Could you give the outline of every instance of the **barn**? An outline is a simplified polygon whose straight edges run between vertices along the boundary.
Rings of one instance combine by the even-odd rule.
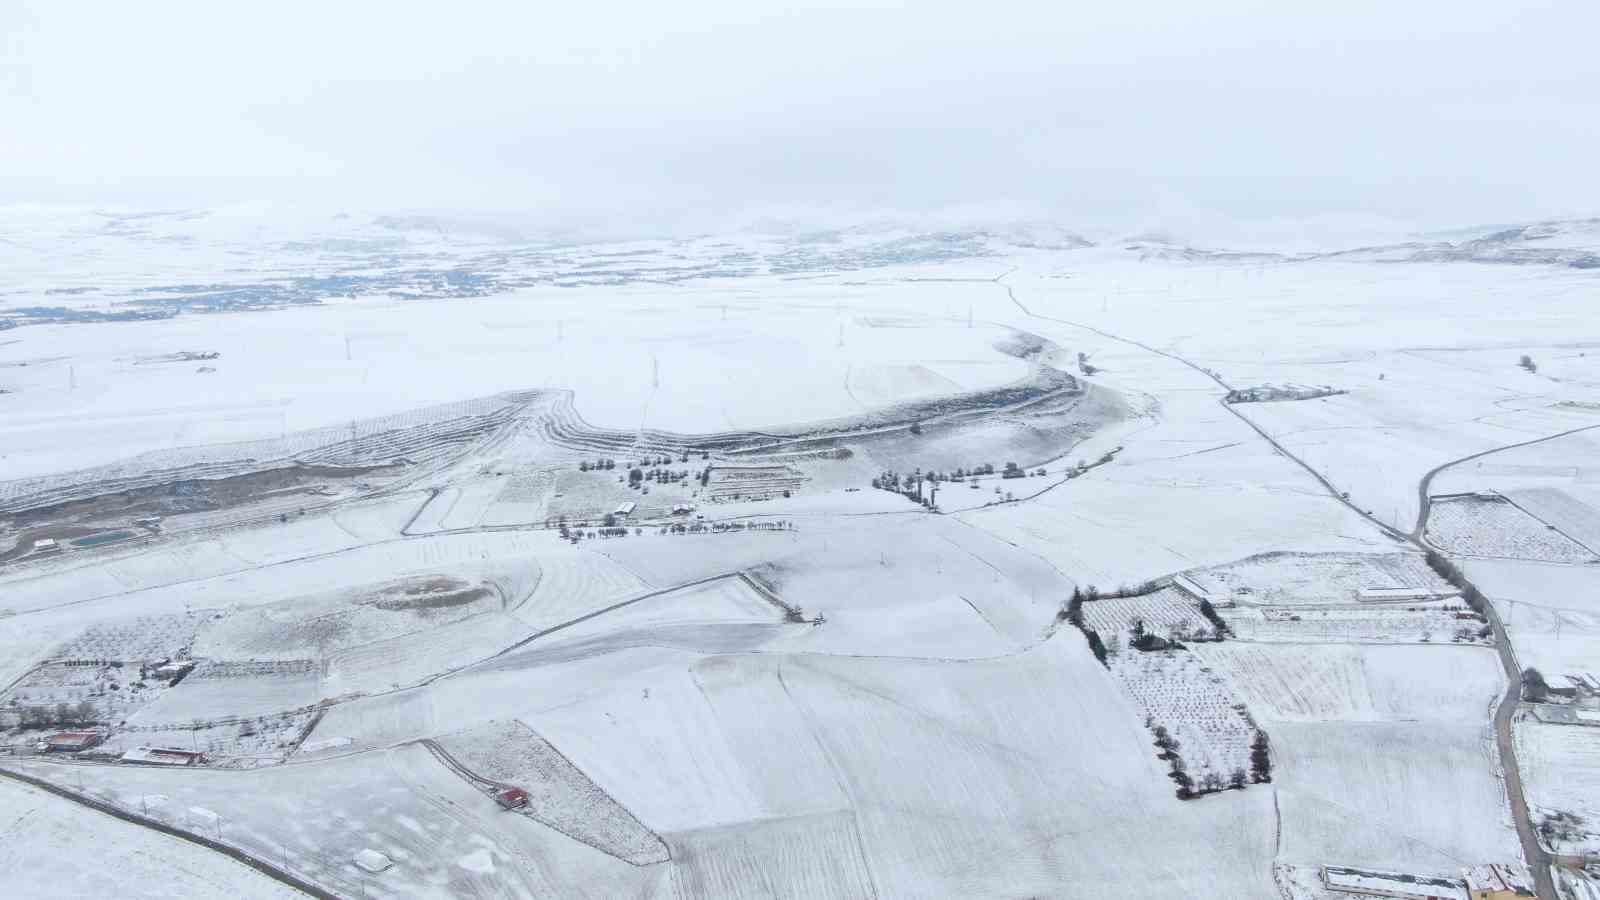
[[[37,743],[36,748],[45,752],[77,752],[92,748],[103,741],[104,734],[94,731],[65,731],[48,736]]]
[[[120,762],[151,765],[182,766],[204,765],[206,761],[204,754],[199,752],[165,748],[138,747],[124,753],[119,759]]]

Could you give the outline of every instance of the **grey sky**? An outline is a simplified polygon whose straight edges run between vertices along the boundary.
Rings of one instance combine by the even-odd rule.
[[[626,218],[700,228],[771,213],[965,210],[1077,220],[1220,216],[1277,219],[1317,216],[1374,217],[1433,225],[1600,212],[1600,55],[1594,52],[1600,5],[1589,0],[1537,3],[1129,1],[1115,2],[746,3],[304,2],[10,0],[0,9],[0,199],[199,204],[264,199],[386,207],[508,210],[551,221]]]

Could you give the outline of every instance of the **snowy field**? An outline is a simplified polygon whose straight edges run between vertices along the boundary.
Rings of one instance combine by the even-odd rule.
[[[1454,590],[1429,568],[1419,554],[1273,554],[1245,559],[1233,564],[1184,573],[1216,604],[1233,604],[1284,606],[1294,605],[1323,606],[1358,602],[1361,589],[1411,588],[1446,592]]]
[[[1519,756],[1529,787],[1529,801],[1537,817],[1563,813],[1574,815],[1583,823],[1573,828],[1573,835],[1549,842],[1554,850],[1573,853],[1592,853],[1600,851],[1600,727],[1544,724],[1526,719],[1516,723],[1515,732]]]
[[[175,896],[228,896],[252,898],[300,898],[304,894],[271,880],[252,869],[195,844],[129,824],[12,780],[0,780],[0,817],[7,839],[0,843],[0,894],[61,900],[93,896],[113,896],[139,900],[161,900]],[[94,864],[85,864],[84,847],[93,847]]]
[[[1434,722],[1425,726],[1396,722],[1310,722],[1277,724],[1272,730],[1278,762],[1275,775],[1283,824],[1282,860],[1311,865],[1337,859],[1341,864],[1438,874],[1455,874],[1464,860],[1517,860],[1520,849],[1505,806],[1503,787],[1494,773],[1495,755],[1487,724],[1475,726]]]
[[[1556,529],[1554,525],[1542,522],[1517,505],[1504,499],[1484,500],[1473,497],[1433,500],[1427,525],[1427,537],[1434,546],[1453,555],[1507,558],[1559,563],[1585,563],[1599,560],[1592,551]]]
[[[1457,601],[1445,603],[1424,602],[1389,605],[1372,604],[1330,608],[1264,607],[1229,610],[1225,615],[1231,630],[1243,641],[1306,643],[1488,643],[1491,638],[1483,633],[1484,620]]]
[[[9,766],[239,848],[349,897],[1280,897],[1280,881],[1332,864],[1456,877],[1463,866],[1520,859],[1490,723],[1505,679],[1497,651],[1556,680],[1599,660],[1600,432],[1584,432],[1442,469],[1429,494],[1497,491],[1506,501],[1436,501],[1426,532],[1492,600],[1512,639],[1506,648],[1424,562],[1412,534],[1423,475],[1472,454],[1599,423],[1600,353],[1589,353],[1594,273],[1567,265],[1595,241],[1592,226],[1318,255],[1232,255],[1146,238],[1091,243],[1062,232],[841,233],[551,247],[367,221],[299,223],[300,237],[226,218],[161,216],[117,222],[149,238],[196,237],[154,257],[67,216],[3,231],[28,248],[0,294],[0,720]],[[3,783],[8,874],[22,861],[83,892],[272,896],[277,888],[226,860]],[[34,755],[21,708],[65,703],[106,735],[109,753],[144,745],[206,751],[207,765],[181,770]],[[1587,736],[1520,721],[1518,742],[1535,810],[1595,811]],[[1251,770],[1257,733],[1270,735],[1271,779],[1180,800],[1153,736],[1164,728],[1196,783]],[[1061,613],[1076,588],[1113,592],[1152,582],[1152,594],[1084,603],[1083,616],[1111,650],[1105,666]],[[1342,394],[1225,405],[1230,389],[1323,384]],[[130,688],[127,674],[170,657],[197,663],[179,684]],[[106,849],[106,870],[73,871],[72,833]],[[1133,621],[1188,648],[1145,653],[1129,647]],[[529,807],[502,811],[485,788],[492,782],[528,789]],[[1200,610],[1202,596],[1228,623],[1222,642]]]
[[[1196,645],[1192,652],[1228,681],[1257,717],[1269,721],[1296,722],[1341,721],[1468,721],[1487,718],[1488,711],[1503,689],[1504,675],[1492,653],[1483,649],[1452,647],[1251,644],[1239,641]]]

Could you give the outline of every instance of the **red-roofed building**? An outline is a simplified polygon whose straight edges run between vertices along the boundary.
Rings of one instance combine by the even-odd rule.
[[[495,795],[496,802],[505,809],[514,809],[526,806],[529,801],[528,793],[520,788],[512,787],[498,791]]]
[[[99,744],[105,738],[102,733],[95,731],[65,731],[50,736],[40,740],[36,746],[39,750],[47,752],[77,752],[91,748]]]

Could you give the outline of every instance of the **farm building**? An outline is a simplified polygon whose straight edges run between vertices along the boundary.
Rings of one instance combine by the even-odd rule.
[[[1338,866],[1324,866],[1321,871],[1322,880],[1329,890],[1353,895],[1392,898],[1396,900],[1466,900],[1465,882],[1455,879],[1358,869]]]
[[[165,748],[138,747],[124,753],[118,760],[127,763],[174,766],[185,766],[202,765],[206,763],[205,755],[199,752]]]
[[[58,552],[61,548],[59,544],[55,539],[49,538],[40,538],[33,541],[33,552],[40,554]]]
[[[516,809],[527,805],[529,798],[525,790],[515,787],[511,787],[497,791],[495,795],[496,802],[504,809]]]
[[[77,752],[91,748],[104,741],[104,735],[96,731],[64,731],[49,736],[38,742],[37,749],[47,752]]]
[[[195,661],[188,660],[184,661],[163,661],[147,669],[147,677],[166,681],[173,686],[192,670],[196,665]]]
[[[1360,602],[1367,603],[1438,600],[1460,596],[1460,591],[1452,588],[1434,589],[1423,587],[1400,587],[1396,588],[1360,588],[1357,592],[1357,598]]]
[[[1535,896],[1534,890],[1526,877],[1507,866],[1495,864],[1470,867],[1464,871],[1465,879],[1471,900],[1514,900],[1518,898]]]
[[[613,514],[618,518],[624,518],[631,515],[635,511],[637,504],[633,501],[628,501],[618,505]]]

